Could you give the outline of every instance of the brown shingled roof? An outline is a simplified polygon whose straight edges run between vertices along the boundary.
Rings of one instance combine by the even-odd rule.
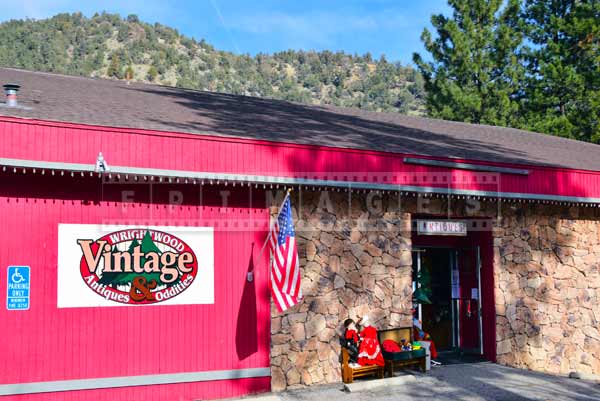
[[[514,129],[454,122],[389,113],[368,112],[357,109],[304,105],[283,101],[189,90],[155,85],[67,76],[21,70],[0,68],[0,83],[20,83],[19,102],[31,110],[0,107],[0,115],[109,126],[240,137],[297,143],[407,153],[438,157],[449,157],[496,162],[555,166],[600,171],[600,146],[572,140]]]

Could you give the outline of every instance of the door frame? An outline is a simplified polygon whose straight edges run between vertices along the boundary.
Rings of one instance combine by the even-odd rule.
[[[479,260],[480,286],[480,303],[482,321],[481,346],[483,346],[483,354],[485,359],[493,362],[497,361],[496,344],[497,318],[496,314],[495,283],[494,249],[493,245],[492,222],[485,224],[480,223],[481,218],[467,218],[463,216],[451,216],[453,218],[466,220],[468,224],[467,236],[452,236],[418,235],[417,230],[412,230],[411,240],[413,249],[434,248],[459,248],[479,246],[480,250]],[[413,219],[422,218],[449,218],[446,216],[420,215],[413,215]],[[470,221],[474,221],[473,226]]]
[[[448,250],[449,262],[450,286],[454,285],[452,274],[455,267],[460,271],[459,258],[459,251],[475,250],[475,269],[477,280],[478,297],[477,300],[477,308],[478,320],[477,325],[478,347],[469,349],[461,347],[461,332],[460,317],[461,305],[460,300],[463,298],[451,298],[452,339],[452,349],[456,350],[462,353],[469,353],[473,354],[484,355],[483,317],[483,309],[481,275],[481,253],[479,245],[469,246],[464,246],[444,245],[419,245],[415,246],[410,250],[417,256],[417,273],[421,269],[421,254],[429,249],[443,249]],[[418,319],[422,321],[422,305],[418,304],[417,311]],[[416,284],[413,280],[413,292]]]
[[[467,353],[479,355],[483,355],[484,351],[483,320],[483,310],[481,274],[481,251],[479,245],[454,248],[454,258],[460,273],[459,256],[459,251],[474,251],[474,260],[478,294],[477,299],[477,315],[478,319],[477,323],[478,347],[474,348],[465,348],[459,345],[458,348],[462,353]],[[459,325],[458,336],[460,342],[460,300],[465,298],[457,298],[452,301],[458,301],[457,306],[457,310],[459,314],[457,321]]]

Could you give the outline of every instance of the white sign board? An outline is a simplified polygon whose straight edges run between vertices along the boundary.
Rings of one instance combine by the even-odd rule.
[[[173,227],[165,226],[143,227],[112,225],[71,224],[58,224],[58,267],[57,304],[58,308],[146,305],[214,304],[214,229],[210,227]]]
[[[417,231],[419,235],[442,235],[467,236],[467,226],[466,222],[462,221],[442,220],[417,220]]]

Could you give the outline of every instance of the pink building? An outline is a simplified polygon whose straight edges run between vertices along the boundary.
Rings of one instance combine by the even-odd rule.
[[[428,269],[435,286],[432,304],[417,306],[425,326],[448,348],[471,352],[502,364],[562,374],[576,370],[600,374],[600,339],[597,308],[600,284],[600,146],[518,130],[220,94],[149,85],[0,69],[0,82],[21,86],[0,109],[0,212],[2,232],[0,292],[8,294],[0,315],[5,334],[0,345],[0,396],[7,400],[187,400],[220,398],[340,380],[336,331],[341,320],[370,312],[379,329],[411,324],[414,269]],[[259,256],[278,197],[284,188],[292,188],[303,277],[304,302],[281,316],[271,307],[268,283],[268,254]],[[28,271],[28,287],[16,286]]]

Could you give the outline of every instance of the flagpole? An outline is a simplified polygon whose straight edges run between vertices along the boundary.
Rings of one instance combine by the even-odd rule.
[[[276,219],[270,224],[269,231],[268,235],[257,257],[258,263],[260,263],[260,258],[270,238],[275,220],[278,218],[282,208],[284,204],[289,197],[292,190],[290,187],[287,191],[286,195],[280,206],[278,210],[278,213]]]

